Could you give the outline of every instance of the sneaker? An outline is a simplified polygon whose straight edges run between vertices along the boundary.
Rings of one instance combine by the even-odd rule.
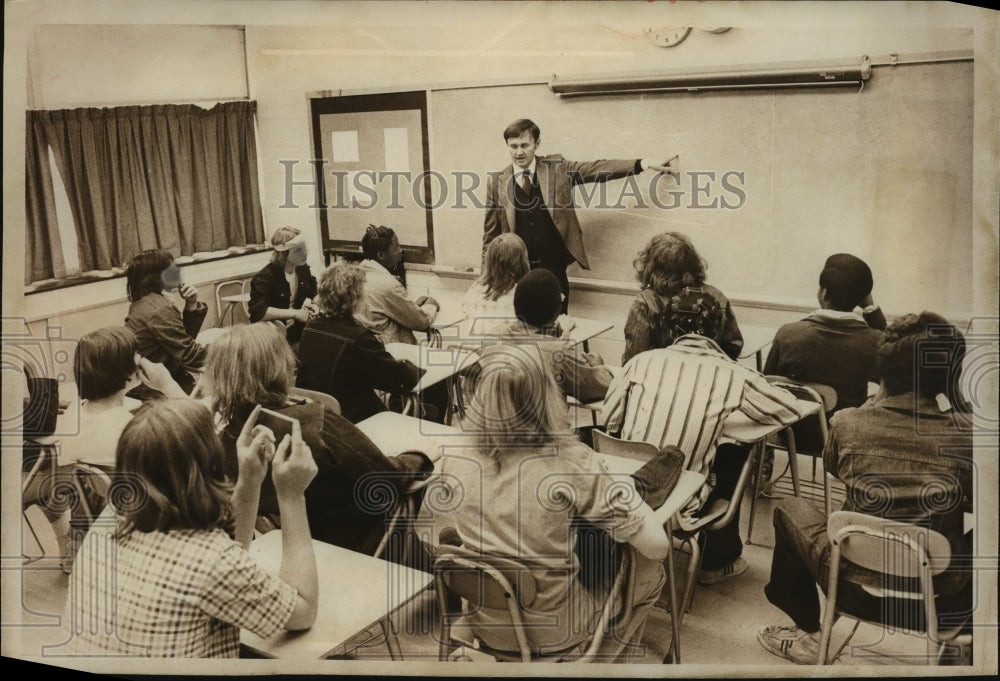
[[[798,664],[809,665],[815,665],[819,654],[819,633],[808,633],[794,626],[772,626],[759,631],[757,637],[760,644],[767,650],[778,657],[782,657]]]
[[[715,570],[701,570],[699,574],[699,583],[703,585],[711,585],[737,577],[745,572],[748,568],[748,564],[742,557],[738,557],[734,562],[722,568]]]

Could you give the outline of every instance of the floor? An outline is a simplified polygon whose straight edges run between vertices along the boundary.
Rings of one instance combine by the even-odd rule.
[[[702,673],[722,675],[766,674],[766,666],[794,668],[793,664],[770,654],[757,643],[756,631],[769,624],[790,624],[783,614],[767,602],[762,591],[768,577],[773,539],[770,523],[772,499],[760,499],[753,535],[753,544],[745,546],[744,555],[750,566],[746,573],[736,579],[710,586],[698,586],[691,611],[683,619],[681,647],[683,665],[676,671],[681,675],[698,674],[702,665],[712,666]],[[4,628],[6,651],[20,650],[24,656],[49,656],[60,641],[59,618],[69,582],[54,560],[43,557],[24,565],[20,571],[21,622]],[[900,634],[886,635],[879,629],[863,624],[854,638],[854,644],[836,664],[853,666],[919,664],[925,652],[924,639]],[[432,591],[423,593],[396,620],[403,660],[437,660],[438,648],[433,632],[437,625],[437,607]],[[649,617],[643,640],[644,654],[639,663],[660,664],[670,640],[670,613],[657,606]],[[389,656],[380,628],[375,626],[353,655],[357,660],[386,660]],[[54,553],[54,542],[47,522],[36,508],[27,512],[48,556]],[[25,525],[23,544],[27,553],[37,557],[40,549]],[[850,624],[842,619],[835,628],[834,645],[838,644]],[[744,537],[749,516],[749,497],[743,507]],[[686,555],[680,555],[678,570],[681,575],[686,565]],[[10,590],[4,593],[5,601],[17,593]],[[761,666],[752,673],[745,668]],[[775,468],[780,472],[782,463],[778,461]]]

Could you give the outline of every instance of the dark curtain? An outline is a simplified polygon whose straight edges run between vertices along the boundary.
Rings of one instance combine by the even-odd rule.
[[[26,232],[26,252],[28,260],[25,270],[25,284],[44,279],[66,277],[61,241],[55,212],[54,195],[46,137],[37,118],[28,112],[26,131],[26,160],[25,167],[26,189],[26,216],[28,228]]]
[[[78,238],[80,265],[83,271],[124,267],[137,252],[155,247],[171,251],[176,257],[264,242],[258,181],[254,118],[256,102],[228,102],[206,110],[194,105],[167,105],[40,111],[29,112],[30,126],[51,147],[70,202]],[[33,230],[55,219],[51,216],[28,226]]]

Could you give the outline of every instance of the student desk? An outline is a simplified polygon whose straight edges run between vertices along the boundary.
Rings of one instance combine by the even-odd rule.
[[[573,326],[565,336],[567,338],[575,344],[582,344],[584,352],[589,352],[589,340],[613,329],[614,325],[605,321],[594,320],[569,316],[564,317]]]
[[[393,412],[383,412],[355,424],[389,457],[408,449],[435,449],[441,445],[469,443],[469,436],[457,428],[422,420]],[[706,476],[695,472],[683,471],[674,489],[663,504],[653,512],[658,522],[663,524],[669,537],[673,517],[703,485]],[[601,454],[612,475],[631,475],[643,465],[641,461],[605,454]],[[666,560],[672,613],[679,613],[676,595],[676,581],[673,562],[672,542]],[[672,616],[672,646],[675,662],[680,664],[680,650],[679,646],[680,618]]]
[[[296,632],[281,631],[264,640],[246,630],[241,630],[241,645],[254,653],[272,658],[318,659],[349,652],[347,644],[357,635],[381,621],[388,643],[391,629],[387,619],[396,611],[432,583],[433,575],[313,539],[318,572],[319,595],[316,621],[310,629]],[[281,530],[273,530],[253,541],[249,552],[268,572],[277,575],[280,569],[281,557]],[[388,649],[395,659],[393,643]]]
[[[405,343],[388,343],[385,348],[396,360],[407,360],[425,371],[410,393],[404,396],[403,414],[414,412],[416,397],[423,390],[442,381],[450,380],[463,370],[476,364],[479,358],[475,353],[466,352],[452,348],[436,348],[423,345],[413,345]]]
[[[777,329],[772,327],[766,327],[740,324],[739,326],[744,342],[744,346],[738,359],[744,359],[754,356],[755,358],[757,371],[763,371],[763,350],[770,345],[775,336]]]

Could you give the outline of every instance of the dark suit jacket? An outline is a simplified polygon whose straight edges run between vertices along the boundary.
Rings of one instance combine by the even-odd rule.
[[[580,162],[566,160],[560,155],[536,156],[537,181],[545,204],[561,237],[571,255],[585,270],[590,268],[584,249],[582,233],[572,200],[572,189],[574,185],[620,178],[637,173],[639,160],[603,160]],[[483,249],[499,234],[514,231],[515,216],[513,176],[514,170],[511,164],[502,173],[490,175],[487,187],[487,210],[485,219]]]

